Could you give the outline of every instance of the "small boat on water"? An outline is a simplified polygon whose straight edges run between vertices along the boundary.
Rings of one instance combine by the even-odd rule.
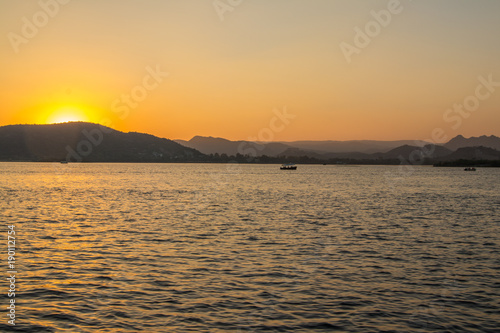
[[[283,164],[280,168],[280,170],[296,170],[297,168],[297,166],[296,165],[292,163],[287,163],[289,164]]]
[[[463,170],[465,171],[476,171],[476,168],[474,167],[468,167]]]
[[[68,164],[68,161],[67,160],[63,160],[59,162],[62,164]]]

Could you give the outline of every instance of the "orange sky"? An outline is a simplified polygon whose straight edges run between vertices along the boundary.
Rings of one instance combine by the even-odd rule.
[[[66,0],[16,1],[0,0],[0,82],[0,125],[23,123],[47,123],[74,120],[105,122],[117,130],[145,132],[173,139],[189,139],[195,135],[215,136],[236,139],[254,137],[270,126],[276,111],[285,109],[296,118],[273,132],[273,140],[430,139],[434,129],[441,128],[447,136],[500,135],[500,84],[486,87],[477,77],[500,82],[500,45],[498,41],[500,2],[495,0],[402,1],[396,6],[389,1],[323,0],[248,0],[232,7],[228,1],[184,0],[171,1],[149,0],[70,1]],[[467,102],[470,111],[446,110]],[[372,36],[360,37],[359,30]],[[478,89],[482,98],[474,98]]]

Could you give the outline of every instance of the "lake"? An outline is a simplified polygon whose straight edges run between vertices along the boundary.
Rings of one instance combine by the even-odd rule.
[[[497,332],[500,325],[500,169],[479,169],[475,172],[465,172],[460,168],[324,165],[299,165],[297,171],[280,171],[278,165],[196,164],[116,164],[0,163],[0,204],[3,220],[3,243],[7,244],[7,225],[14,225],[16,233],[16,330],[27,332],[454,332]],[[9,299],[4,291],[0,329],[8,332],[6,309]],[[7,260],[4,254],[4,287],[8,287]]]

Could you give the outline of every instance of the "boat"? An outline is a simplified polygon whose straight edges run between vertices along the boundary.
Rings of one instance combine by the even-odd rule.
[[[67,160],[63,160],[59,162],[62,164],[68,164],[68,161]]]
[[[474,167],[468,167],[463,170],[465,171],[476,171],[476,168]]]
[[[283,164],[280,168],[280,170],[296,170],[297,168],[297,166],[296,165],[292,163],[287,163],[289,164]]]

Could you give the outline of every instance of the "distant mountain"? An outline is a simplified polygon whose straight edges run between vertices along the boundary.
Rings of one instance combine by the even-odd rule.
[[[239,153],[244,155],[247,154],[259,156],[265,155],[270,156],[276,156],[291,147],[285,144],[274,142],[262,144],[248,141],[231,141],[226,139],[220,138],[196,136],[189,141],[179,140],[174,141],[186,147],[189,147],[195,149],[205,154],[220,154],[235,155]]]
[[[304,141],[282,142],[290,146],[306,150],[321,152],[342,153],[357,152],[371,154],[369,153],[387,152],[392,149],[405,145],[423,146],[430,143],[429,142],[418,140],[379,141],[372,140],[353,140],[349,141]]]
[[[371,140],[349,141],[304,141],[257,143],[246,141],[232,141],[221,138],[195,136],[190,141],[175,140],[181,144],[200,151],[205,154],[224,154],[231,156],[239,154],[257,156],[265,156],[286,160],[344,161],[352,162],[361,161],[368,163],[400,163],[403,159],[412,163],[420,163],[445,162],[463,159],[480,160],[482,155],[484,160],[493,160],[498,159],[494,149],[498,143],[500,150],[500,138],[493,136],[466,139],[462,136],[458,136],[444,145],[435,145],[419,140],[377,141]],[[467,146],[477,143],[489,144],[494,147],[488,150],[486,146],[472,148]],[[464,150],[460,149],[464,145],[469,148]]]
[[[500,151],[500,138],[492,135],[490,136],[485,136],[466,138],[461,135],[458,135],[443,146],[445,147],[453,151],[454,151],[460,148],[471,147],[487,147],[495,149]]]
[[[405,145],[396,148],[384,153],[376,153],[370,154],[358,152],[323,153],[303,150],[296,148],[289,148],[279,156],[289,156],[296,157],[305,156],[322,160],[335,159],[362,160],[391,160],[398,161],[402,158],[408,161],[410,160],[436,159],[451,154],[451,151],[441,146],[428,144],[422,147],[417,146]]]
[[[402,157],[406,160],[414,160],[420,158],[434,159],[449,155],[453,152],[446,148],[441,146],[428,144],[423,147],[414,146],[406,145],[398,147],[393,149],[388,152],[380,154],[374,154],[376,157],[384,159],[398,159]]]
[[[298,148],[289,148],[284,151],[277,156],[290,157],[299,157],[306,156],[312,158],[316,158],[322,160],[328,159],[328,157],[324,154],[318,153],[314,151],[303,150]]]
[[[322,156],[326,153],[363,153],[368,154],[380,152],[382,153],[403,145],[411,145],[423,146],[428,143],[424,141],[416,140],[382,141],[367,140],[355,141],[302,141],[284,142],[256,143],[248,141],[232,141],[221,138],[195,136],[190,141],[178,140],[174,141],[188,147],[198,150],[205,154],[220,154],[235,155],[239,153],[245,154],[245,151],[255,151],[258,156],[266,155],[268,156],[295,155],[303,153],[301,156],[308,156],[313,157]]]
[[[466,147],[464,148],[460,148],[454,152],[448,155],[439,158],[440,161],[446,161],[469,160],[500,160],[500,151],[487,147]]]
[[[5,161],[60,161],[64,160],[92,162],[151,162],[190,161],[198,160],[204,156],[198,151],[183,146],[170,140],[156,137],[152,135],[133,132],[126,133],[96,124],[83,122],[72,122],[68,123],[45,125],[13,125],[0,127],[0,160]]]

